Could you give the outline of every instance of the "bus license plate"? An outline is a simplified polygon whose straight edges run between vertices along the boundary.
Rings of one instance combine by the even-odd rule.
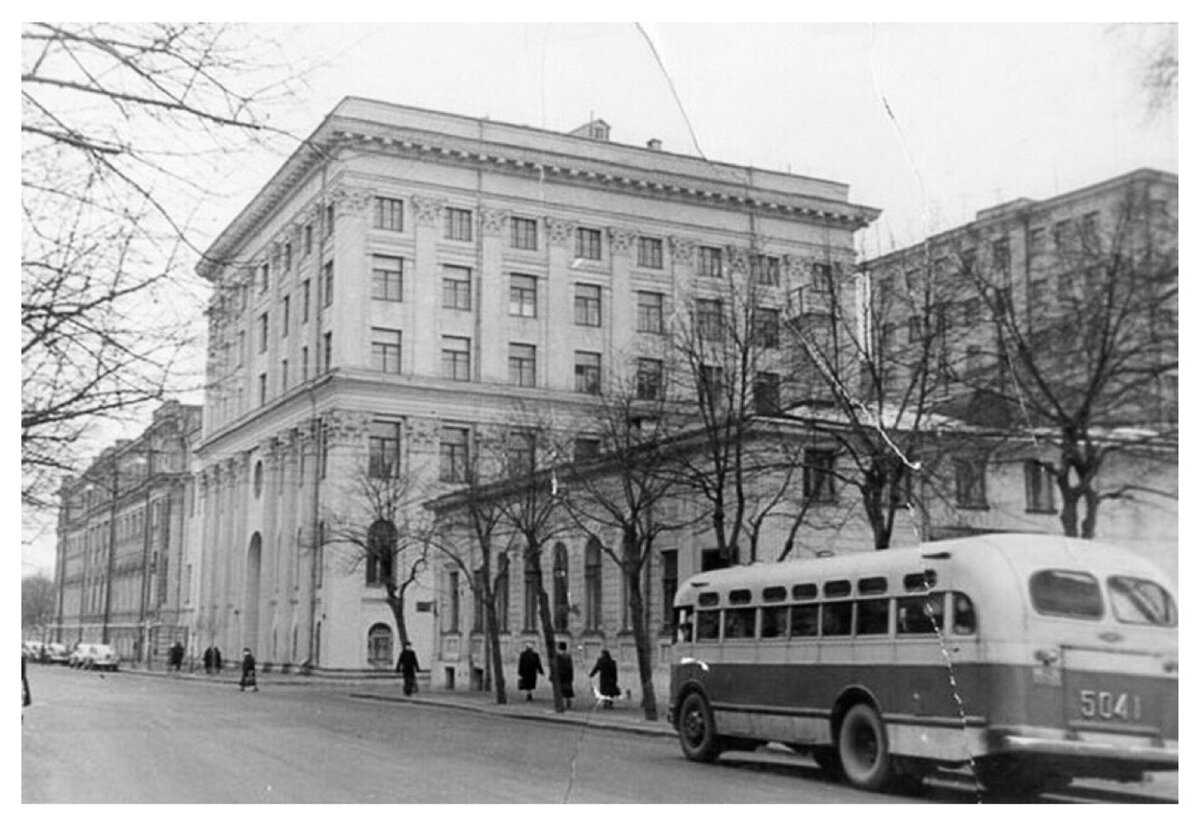
[[[1139,722],[1142,717],[1142,704],[1139,695],[1123,692],[1119,693],[1089,689],[1080,689],[1078,700],[1078,708],[1081,718],[1089,720],[1127,722]]]

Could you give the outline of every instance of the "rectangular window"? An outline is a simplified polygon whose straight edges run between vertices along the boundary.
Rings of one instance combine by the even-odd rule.
[[[509,311],[510,315],[525,317],[537,317],[537,279],[531,275],[510,274],[510,302]]]
[[[471,311],[471,268],[456,266],[443,266],[443,308],[464,311]]]
[[[404,202],[399,199],[380,197],[375,198],[374,220],[373,224],[374,228],[391,231],[402,232],[404,228]]]
[[[648,358],[639,358],[637,362],[636,388],[637,398],[647,400],[657,400],[663,398],[663,360]]]
[[[325,215],[324,225],[325,229],[325,236],[330,237],[334,234],[335,228],[335,206],[331,204],[325,207],[324,215]]]
[[[639,332],[657,334],[662,334],[664,330],[664,294],[656,292],[641,291],[637,292],[637,326]]]
[[[908,340],[910,343],[921,342],[923,335],[923,319],[919,316],[913,316],[908,318],[907,324],[908,326]]]
[[[649,237],[639,237],[637,247],[637,264],[641,267],[659,269],[663,269],[663,244],[661,239]]]
[[[444,237],[449,240],[464,241],[468,242],[473,240],[472,226],[473,222],[473,214],[471,210],[447,207],[445,211],[445,230]]]
[[[754,379],[753,392],[755,412],[764,415],[778,414],[781,410],[780,397],[780,375],[772,372],[757,372]]]
[[[374,421],[370,423],[368,435],[368,475],[372,478],[384,479],[395,478],[399,475],[400,467],[401,423],[392,421]]]
[[[756,345],[767,348],[777,348],[779,344],[780,314],[778,309],[757,308],[753,309],[753,339]]]
[[[511,431],[506,438],[506,470],[509,475],[518,475],[530,473],[535,468],[536,446],[535,434],[519,431]]]
[[[531,250],[538,250],[538,224],[536,220],[522,217],[512,217],[510,221],[511,237],[511,246],[516,249]]]
[[[751,282],[757,285],[777,287],[780,283],[780,261],[779,257],[756,254],[750,257],[750,272]]]
[[[575,257],[590,260],[601,260],[601,232],[597,229],[578,227],[576,231],[576,248]]]
[[[706,404],[711,411],[718,411],[723,404],[725,391],[724,386],[724,368],[717,366],[701,365],[697,384],[700,398],[702,403]]]
[[[1011,258],[1009,241],[1007,237],[997,239],[992,242],[992,256],[993,268],[997,271],[1007,272],[1010,267],[1010,262]]]
[[[289,373],[288,360],[284,359],[281,363],[281,392],[286,392],[289,385]]]
[[[1036,460],[1028,460],[1025,464],[1025,487],[1028,512],[1047,513],[1055,511],[1055,489],[1056,485],[1052,465]]]
[[[308,346],[306,345],[301,348],[301,372],[300,370],[301,381],[304,381],[308,379],[309,367],[309,353]]]
[[[661,589],[663,630],[667,632],[671,631],[674,614],[673,607],[675,595],[678,589],[678,550],[661,550]]]
[[[699,249],[699,254],[698,275],[705,277],[721,278],[723,274],[723,263],[722,250],[716,247],[702,246]]]
[[[448,615],[448,632],[458,632],[460,627],[460,604],[459,573],[456,571],[450,571],[447,576]]]
[[[886,599],[872,599],[857,601],[857,610],[855,631],[857,635],[888,635],[889,627],[890,600]]]
[[[388,301],[402,301],[403,275],[403,259],[399,257],[372,255],[372,299]]]
[[[290,296],[285,296],[282,300],[282,312],[281,335],[285,337],[288,336],[290,320]]]
[[[260,293],[266,292],[269,288],[270,270],[269,264],[265,263],[261,265],[259,273],[259,289]]]
[[[323,286],[323,306],[327,307],[331,305],[333,301],[334,289],[334,266],[331,260],[324,265]]]
[[[1081,230],[1082,244],[1085,251],[1094,252],[1100,248],[1099,219],[1099,212],[1093,211],[1087,213],[1083,216]]]
[[[600,455],[600,442],[598,439],[589,437],[578,437],[573,440],[573,459],[580,462],[596,458]]]
[[[1071,220],[1064,220],[1055,223],[1053,227],[1052,236],[1053,243],[1056,250],[1063,250],[1067,248],[1070,242]]]
[[[444,427],[441,431],[439,447],[439,477],[441,481],[461,483],[467,481],[468,473],[468,446],[469,432],[467,428]]]
[[[311,254],[313,247],[313,225],[310,223],[305,225],[304,230],[304,253],[306,257]]]
[[[695,304],[695,327],[697,335],[701,340],[719,341],[723,335],[723,305],[720,299],[696,299]]]
[[[944,594],[938,593],[925,596],[916,596],[897,599],[896,635],[933,635],[944,628]]]
[[[956,505],[961,508],[974,509],[983,509],[987,507],[985,475],[986,459],[975,459],[955,458],[953,461],[955,478]]]
[[[332,367],[332,344],[333,332],[326,332],[324,336],[323,361],[323,371],[328,372]]]
[[[1030,229],[1028,240],[1027,253],[1031,259],[1045,253],[1045,229],[1040,227]]]
[[[819,633],[819,614],[820,608],[817,603],[791,606],[791,618],[790,633],[793,638],[816,638]]]
[[[575,284],[575,325],[597,327],[601,326],[601,291],[599,286],[586,284]]]
[[[267,351],[269,336],[269,317],[268,313],[264,313],[258,318],[259,328],[259,335],[258,352],[261,354]]]
[[[580,393],[593,394],[600,394],[600,368],[601,358],[599,353],[584,352],[576,351],[575,356],[575,390]]]
[[[258,405],[260,406],[264,405],[267,399],[267,373],[261,373],[258,378]]]
[[[851,634],[853,617],[854,605],[853,601],[843,601],[822,604],[821,625],[821,636],[845,636]]]
[[[524,387],[536,387],[536,346],[524,344],[509,343],[509,382],[514,385]]]
[[[471,380],[470,357],[470,339],[465,337],[442,336],[442,373],[444,378],[452,380],[467,381]]]
[[[833,265],[829,263],[818,262],[811,264],[810,285],[813,291],[828,294],[833,291]],[[891,279],[880,281],[881,286],[880,293],[886,295],[890,301]]]
[[[375,370],[387,373],[400,373],[401,365],[400,359],[401,349],[401,331],[373,328],[371,334],[372,365]]]
[[[803,460],[803,495],[808,501],[830,503],[836,501],[834,474],[835,476],[836,453],[830,449],[805,449]]]
[[[293,254],[292,249],[292,245],[290,242],[285,244],[284,249],[284,272],[290,272],[292,268]]]
[[[311,281],[306,279],[302,283],[302,308],[301,323],[307,323],[309,319],[311,299]]]

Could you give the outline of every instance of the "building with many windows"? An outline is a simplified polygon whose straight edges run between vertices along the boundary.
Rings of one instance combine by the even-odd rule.
[[[196,572],[197,543],[187,533],[195,511],[194,483],[191,477],[192,451],[200,435],[201,407],[168,401],[154,412],[150,425],[137,439],[120,441],[101,453],[81,475],[65,480],[60,490],[61,504],[58,522],[55,585],[58,593],[52,639],[69,645],[80,641],[111,643],[124,661],[160,660],[176,638],[188,643]]]
[[[599,119],[568,135],[350,97],[342,101],[210,247],[198,271],[212,285],[206,398],[198,480],[203,544],[197,626],[228,654],[248,645],[265,663],[336,670],[390,668],[400,647],[376,562],[327,539],[329,520],[359,514],[364,530],[377,520],[360,511],[363,475],[380,466],[418,475],[421,500],[462,485],[480,440],[506,440],[516,450],[532,417],[568,432],[613,382],[636,373],[638,388],[654,394],[669,366],[670,334],[681,314],[724,309],[730,280],[753,271],[765,303],[783,308],[788,292],[809,285],[814,265],[854,266],[853,234],[878,213],[850,202],[846,184],[672,155],[655,140],[645,147],[615,144]],[[408,595],[407,628],[423,666],[444,653],[442,635],[468,625],[453,603],[434,603],[431,570],[422,589]],[[590,555],[567,553],[559,567],[587,574]],[[581,436],[574,450],[594,453],[597,440]]]

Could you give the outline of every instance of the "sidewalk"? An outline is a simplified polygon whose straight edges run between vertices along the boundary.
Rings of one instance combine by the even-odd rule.
[[[449,708],[495,716],[593,728],[649,736],[676,738],[675,731],[667,721],[664,702],[659,700],[660,720],[653,722],[645,721],[641,708],[626,700],[615,701],[613,709],[604,709],[594,700],[590,686],[578,690],[583,694],[574,700],[574,707],[561,713],[555,712],[549,689],[542,687],[531,702],[514,689],[509,690],[509,702],[503,706],[496,704],[493,692],[467,691],[449,691],[422,687],[413,696],[404,696],[399,676],[347,677],[271,673],[258,675],[261,687],[302,685],[331,687],[358,699],[384,701],[389,703]],[[1178,772],[1150,773],[1142,783],[1122,783],[1090,779],[1077,779],[1070,791],[1083,795],[1114,796],[1134,802],[1157,800],[1179,801],[1179,777]],[[241,672],[229,670],[217,675],[207,675],[202,672],[176,674],[134,667],[121,671],[187,681],[237,684]],[[779,748],[781,752],[808,763],[787,749]],[[962,775],[955,773],[945,776],[957,777]]]

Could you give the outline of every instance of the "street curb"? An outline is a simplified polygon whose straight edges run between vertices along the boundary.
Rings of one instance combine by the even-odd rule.
[[[571,725],[637,734],[642,736],[675,738],[675,733],[665,722],[662,727],[646,724],[594,719],[589,716],[585,719],[539,711],[524,711],[506,706],[491,706],[485,707],[448,700],[413,697],[405,698],[367,692],[350,692],[348,696],[359,699],[368,699],[396,703],[455,709],[473,713],[480,713],[492,716],[570,726]]]

